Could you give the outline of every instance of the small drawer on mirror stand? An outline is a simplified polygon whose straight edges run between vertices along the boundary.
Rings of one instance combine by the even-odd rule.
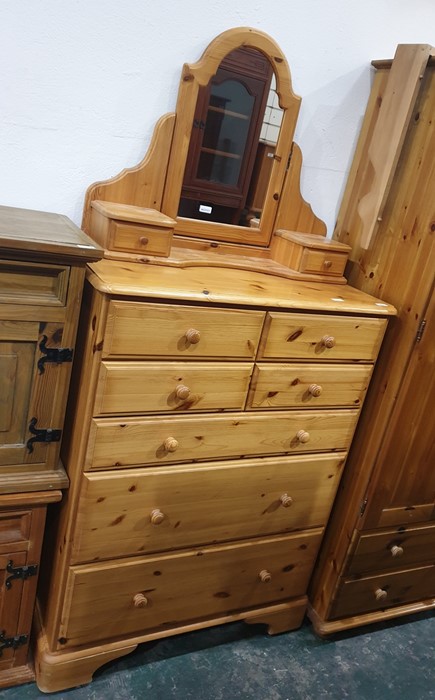
[[[95,240],[105,247],[107,251],[119,252],[123,254],[130,253],[137,255],[144,254],[167,257],[170,252],[175,221],[169,217],[156,210],[135,206],[97,200],[93,200],[92,204],[91,227],[90,233]]]
[[[274,233],[274,243],[272,247],[272,258],[287,265],[292,269],[306,276],[312,275],[317,278],[324,277],[333,283],[345,282],[343,275],[351,247],[347,245],[324,237],[320,235],[289,231],[280,229]]]

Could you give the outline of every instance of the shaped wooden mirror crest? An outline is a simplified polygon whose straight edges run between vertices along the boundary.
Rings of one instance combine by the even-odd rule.
[[[117,177],[91,186],[86,195],[82,228],[106,249],[105,258],[173,266],[216,266],[255,270],[284,277],[346,283],[343,273],[350,247],[326,238],[326,227],[300,195],[301,152],[293,139],[301,99],[293,93],[289,66],[279,47],[266,33],[250,28],[235,28],[222,33],[211,42],[198,62],[183,67],[175,114],[164,115],[158,122],[147,154],[139,165],[122,171]]]

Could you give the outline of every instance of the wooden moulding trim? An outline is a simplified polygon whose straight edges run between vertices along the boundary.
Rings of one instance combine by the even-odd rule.
[[[166,228],[173,228],[175,224],[175,220],[154,209],[125,204],[114,202],[109,202],[97,200],[93,200],[91,206],[105,216],[112,219],[145,224],[151,224]]]
[[[308,604],[307,614],[313,625],[315,632],[321,636],[332,634],[346,630],[407,615],[428,612],[435,609],[435,598],[430,598],[421,601],[364,614],[335,620],[325,620],[319,617],[316,611]]]
[[[351,246],[331,239],[325,238],[324,236],[310,233],[308,234],[296,231],[291,231],[280,229],[275,231],[275,235],[286,239],[309,248],[325,249],[329,251],[346,252],[351,251]]]
[[[23,506],[34,506],[43,505],[60,501],[62,498],[62,493],[59,489],[52,491],[28,492],[20,493],[0,494],[0,508],[11,508]]]
[[[300,148],[294,141],[291,146],[291,156],[290,165],[285,176],[275,223],[275,229],[280,229],[289,230],[306,234],[316,234],[325,238],[327,231],[326,224],[319,218],[314,213],[311,206],[302,196],[300,189],[300,185],[302,162],[302,153]]]
[[[38,688],[44,692],[53,692],[91,682],[94,672],[107,662],[133,652],[139,643],[167,637],[236,621],[244,621],[251,624],[267,624],[269,634],[276,634],[295,629],[301,625],[308,601],[305,595],[287,602],[234,614],[223,616],[202,622],[198,622],[125,640],[69,651],[50,652],[42,624],[38,604],[35,611],[34,626],[34,636],[36,640],[35,659],[35,669]]]
[[[172,141],[175,121],[175,113],[170,113],[161,117],[156,124],[148,150],[142,161],[137,165],[130,168],[123,169],[116,177],[97,182],[90,186],[86,192],[83,215],[82,228],[86,232],[90,233],[91,204],[93,200],[100,200],[150,208],[159,211],[161,207],[164,183]]]

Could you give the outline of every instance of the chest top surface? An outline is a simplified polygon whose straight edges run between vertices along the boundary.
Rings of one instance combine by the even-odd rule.
[[[201,302],[208,304],[221,304],[299,309],[310,311],[326,311],[336,313],[350,313],[383,316],[393,316],[396,312],[393,306],[387,303],[349,286],[295,281],[252,271],[200,266],[185,268],[175,268],[137,263],[110,261],[104,260],[89,265],[88,278],[92,285],[99,291],[116,296],[134,296],[158,300]]]

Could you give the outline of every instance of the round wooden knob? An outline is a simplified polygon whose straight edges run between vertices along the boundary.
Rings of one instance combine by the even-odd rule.
[[[315,384],[311,384],[308,389],[309,393],[314,397],[319,397],[322,393],[323,390],[322,386]]]
[[[141,245],[147,245],[149,243],[149,239],[147,237],[143,236],[141,237],[140,237],[139,241]]]
[[[299,442],[304,443],[304,444],[309,442],[310,436],[309,432],[303,430],[299,430],[296,435],[297,438]]]
[[[188,342],[192,344],[197,344],[200,340],[201,335],[199,331],[195,329],[191,328],[186,331],[185,336]]]
[[[390,549],[391,553],[393,557],[398,557],[403,555],[404,551],[404,550],[401,546],[395,545],[393,545]]]
[[[324,260],[323,265],[324,269],[330,269],[332,265],[332,261],[328,260]]]
[[[377,601],[381,601],[386,599],[388,594],[386,590],[382,589],[378,588],[380,589],[376,589],[375,593],[375,597]]]
[[[158,509],[153,509],[151,512],[150,517],[151,524],[158,525],[164,521],[165,515]]]
[[[133,600],[134,604],[135,607],[142,608],[146,607],[148,604],[148,599],[141,593],[139,593],[134,596]]]
[[[167,452],[175,452],[177,449],[179,445],[178,441],[173,437],[169,437],[165,439],[164,443],[164,447]]]
[[[262,583],[267,583],[271,581],[272,577],[271,573],[270,572],[266,570],[262,570],[259,574],[259,577]]]
[[[331,348],[335,346],[335,339],[334,337],[329,335],[324,335],[326,336],[323,336],[321,341],[323,345],[327,348]]]
[[[289,507],[293,503],[293,499],[286,493],[285,493],[281,495],[280,500],[283,506],[285,507]]]
[[[184,385],[180,385],[176,387],[175,393],[177,398],[183,400],[187,399],[191,393],[189,388]]]

